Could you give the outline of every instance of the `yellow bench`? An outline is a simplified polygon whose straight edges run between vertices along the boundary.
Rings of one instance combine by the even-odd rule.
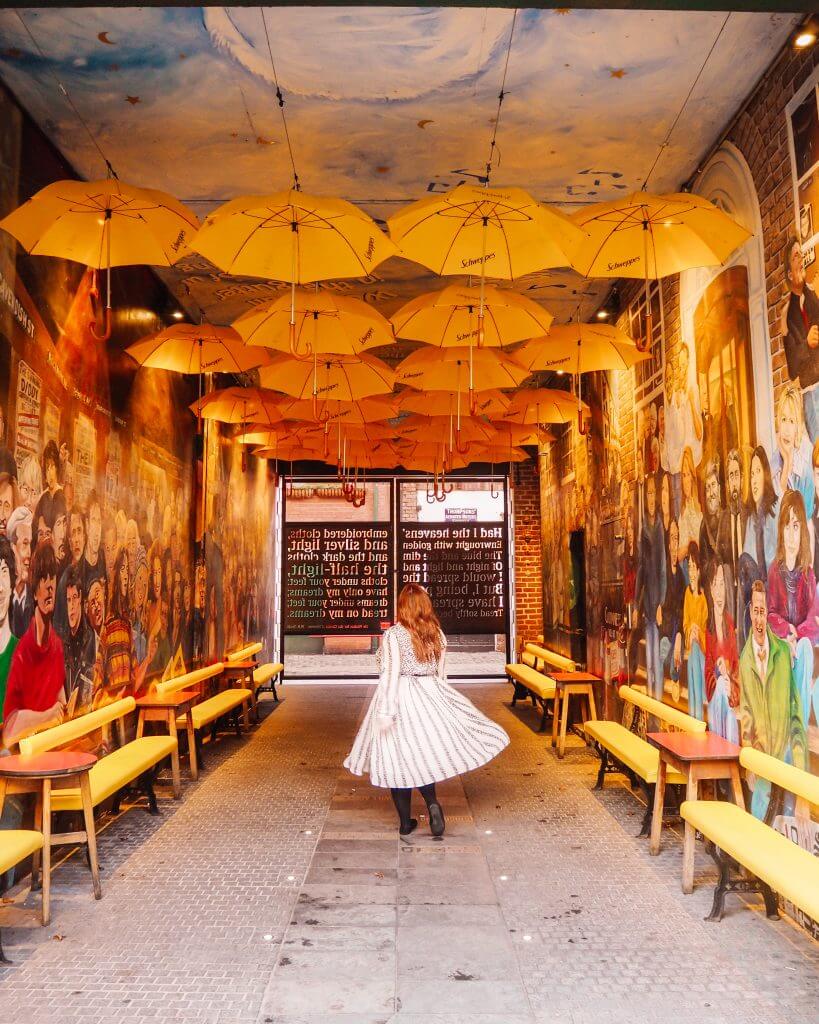
[[[543,732],[546,727],[546,718],[549,711],[548,700],[552,701],[552,710],[554,715],[555,683],[544,671],[544,658],[535,652],[538,648],[533,644],[526,644],[521,652],[519,662],[506,666],[506,673],[515,689],[512,695],[512,707],[514,708],[520,697],[530,697],[535,709],[539,704],[544,711],[537,732]]]
[[[253,642],[225,656],[225,661],[229,663],[237,661],[244,661],[253,658],[263,650],[263,644],[260,642]]]
[[[275,701],[279,701],[276,689],[276,683],[283,683],[283,678],[284,664],[280,662],[273,662],[263,664],[255,669],[252,674],[253,686],[253,705],[256,709],[257,694],[260,689],[268,687],[272,693]],[[256,717],[258,722],[258,711]]]
[[[585,722],[584,732],[597,747],[602,761],[594,789],[602,789],[606,773],[610,771],[623,771],[630,779],[632,788],[636,788],[638,778],[646,793],[647,805],[640,834],[646,836],[649,832],[654,792],[659,770],[659,751],[631,729],[618,722],[602,719]],[[705,723],[663,703],[630,686],[621,686],[619,693],[624,702],[660,720],[664,728],[691,733],[704,733],[706,728]],[[666,780],[668,785],[686,785],[687,779],[683,774],[669,767]]]
[[[797,845],[767,824],[731,802],[694,800],[682,803],[681,816],[711,844],[709,850],[720,871],[711,911],[706,920],[720,921],[723,915],[725,897],[728,892],[759,891],[764,898],[767,916],[774,918],[778,916],[777,892],[815,923],[819,925],[819,858]],[[798,801],[804,802],[807,816],[810,805],[819,806],[819,777],[747,746],[741,751],[740,764],[744,769],[795,795]],[[733,875],[733,861],[745,868],[754,878],[738,878]]]
[[[103,757],[90,769],[89,778],[92,805],[96,807],[110,797],[114,797],[114,813],[118,813],[121,790],[139,778],[148,801],[149,814],[159,813],[150,772],[163,760],[177,751],[177,740],[169,736],[149,736],[134,739]],[[20,740],[20,753],[27,756],[62,748],[81,738],[121,720],[135,709],[135,700],[130,697],[109,704],[59,725]],[[52,811],[82,811],[81,789],[66,788],[53,790],[51,801]]]
[[[29,830],[0,830],[0,877],[26,858],[42,850],[44,845],[44,835],[40,832]],[[2,942],[2,933],[0,930],[0,963],[6,964],[10,963],[4,954]]]

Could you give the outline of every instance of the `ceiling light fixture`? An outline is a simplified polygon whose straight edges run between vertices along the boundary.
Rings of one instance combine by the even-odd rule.
[[[598,320],[604,320],[608,319],[609,315],[609,311],[605,309],[601,309],[597,311],[596,316]]]
[[[177,310],[171,314],[173,319],[178,320],[182,320],[184,317],[184,313]]]
[[[801,29],[794,39],[794,46],[799,49],[805,49],[811,46],[816,42],[817,36],[816,31],[809,27]]]

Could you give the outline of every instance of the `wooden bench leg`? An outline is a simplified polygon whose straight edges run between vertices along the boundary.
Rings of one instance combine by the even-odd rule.
[[[92,877],[92,882],[95,899],[99,900],[102,896],[97,855],[95,826],[89,776],[86,771],[80,778],[80,785],[88,860]]]
[[[660,848],[663,812],[664,808],[667,773],[667,762],[661,758],[659,762],[657,783],[655,787],[649,851],[652,856],[658,855]]]
[[[181,782],[180,759],[178,741],[178,736],[176,722],[176,713],[171,709],[168,714],[167,718],[168,730],[169,734],[176,742],[175,746],[171,754],[173,793],[175,799],[181,799]]]
[[[551,741],[552,749],[557,746],[558,729],[559,723],[561,701],[559,693],[556,693],[553,706],[553,717]],[[565,700],[565,695],[563,699]]]
[[[568,721],[569,703],[568,694],[564,694],[562,704],[562,709],[560,729],[560,736],[557,754],[559,759],[563,759],[565,752],[565,745]]]
[[[547,699],[542,699],[542,713],[541,720],[538,732],[543,732],[546,726],[547,715],[548,711],[547,706]]]
[[[188,752],[191,776],[194,780],[198,779],[197,736],[193,726],[192,712],[189,708],[186,714],[186,727],[188,746]]]
[[[643,786],[646,797],[646,808],[644,814],[640,831],[637,837],[643,837],[649,835],[652,821],[652,815],[655,799],[656,788],[654,784],[643,783]]]

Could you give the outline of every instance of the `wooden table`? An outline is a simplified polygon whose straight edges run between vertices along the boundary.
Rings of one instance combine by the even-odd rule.
[[[581,715],[584,723],[589,719],[597,719],[594,691],[594,685],[601,682],[600,678],[586,672],[548,673],[555,683],[556,691],[554,706],[551,745],[557,748],[558,758],[564,758],[570,698],[577,695],[585,696],[588,706],[588,717],[586,713],[585,705],[581,703]],[[558,721],[560,717],[559,741],[558,738]],[[562,703],[562,717],[560,713]]]
[[[743,810],[745,806],[739,770],[740,747],[711,732],[692,734],[680,732],[647,733],[647,741],[658,749],[660,758],[657,782],[655,788],[650,839],[650,854],[659,854],[667,772],[669,765],[687,777],[686,800],[699,799],[699,782],[705,780],[730,780],[734,800]],[[683,852],[682,889],[684,893],[692,893],[693,884],[695,829],[685,821]]]
[[[95,829],[89,778],[89,772],[98,759],[96,755],[84,752],[61,751],[28,756],[16,755],[0,758],[0,814],[7,794],[35,793],[37,797],[35,812],[35,829],[42,832],[44,840],[42,855],[42,924],[47,925],[50,920],[51,848],[56,845],[86,844],[95,899],[100,899],[102,894],[98,866]],[[52,789],[74,789],[79,788],[81,796],[84,830],[70,833],[51,833],[51,799]],[[31,887],[37,884],[39,870],[39,854],[34,854]]]
[[[139,711],[136,734],[138,738],[143,735],[145,722],[157,721],[166,723],[169,735],[177,739],[177,744],[171,756],[173,788],[174,798],[181,797],[181,777],[176,718],[181,715],[185,715],[190,770],[193,780],[198,779],[198,769],[194,728],[191,710],[200,698],[199,690],[181,690],[164,695],[151,694],[136,699],[136,706]]]

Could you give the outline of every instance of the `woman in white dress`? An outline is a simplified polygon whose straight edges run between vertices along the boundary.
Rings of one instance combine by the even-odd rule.
[[[398,622],[385,632],[379,652],[380,677],[378,688],[344,765],[355,775],[368,774],[373,785],[390,789],[399,817],[399,834],[408,836],[417,826],[417,820],[410,817],[412,788],[417,788],[426,802],[432,836],[442,836],[445,826],[444,814],[435,794],[435,783],[486,764],[510,743],[505,730],[477,710],[470,701],[447,683],[444,668],[446,641],[426,589],[411,582],[402,589],[397,606]]]

